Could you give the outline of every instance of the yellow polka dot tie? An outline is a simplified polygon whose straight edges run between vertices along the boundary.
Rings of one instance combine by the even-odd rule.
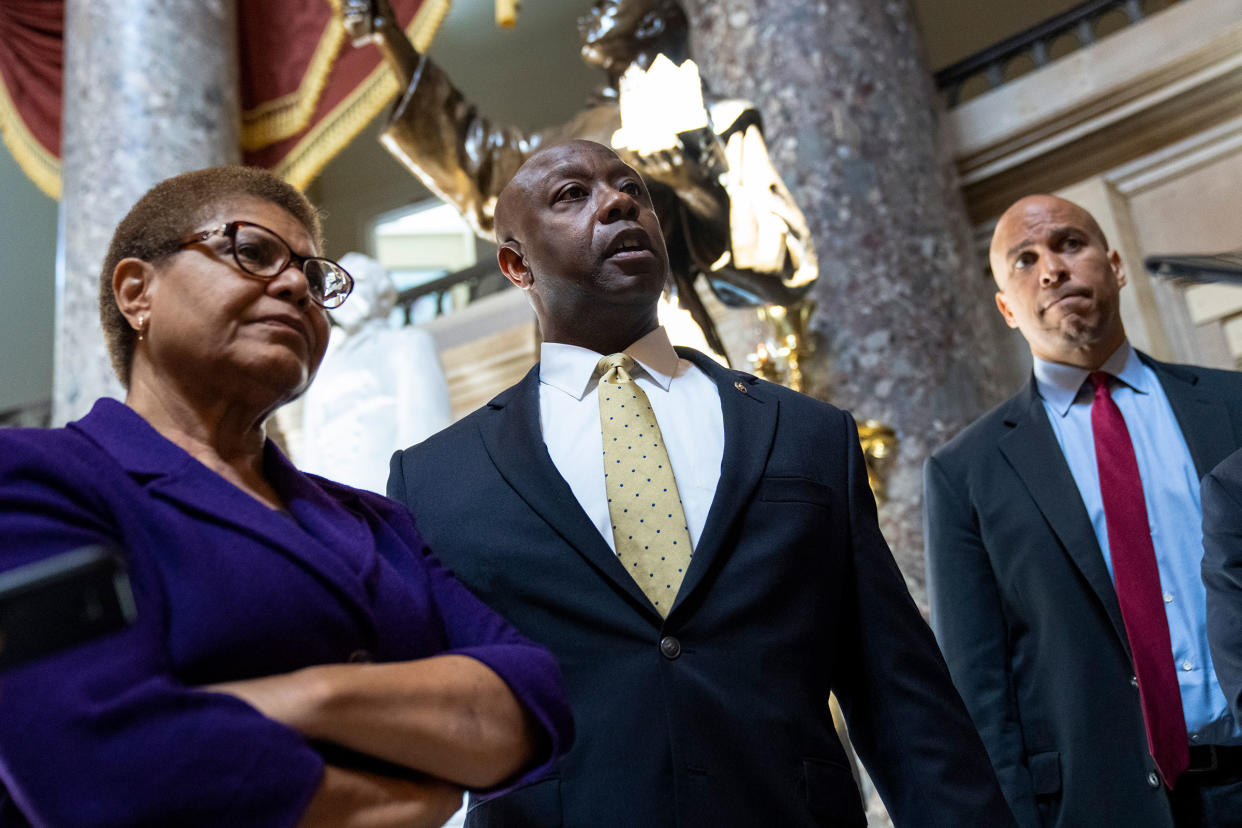
[[[692,555],[691,542],[674,475],[658,424],[645,392],[631,378],[636,363],[627,355],[620,353],[603,357],[598,364],[600,410],[606,490],[617,556],[662,616],[668,615]]]

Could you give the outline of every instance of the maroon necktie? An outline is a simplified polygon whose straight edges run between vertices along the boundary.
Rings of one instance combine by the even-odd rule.
[[[1108,389],[1112,376],[1102,371],[1089,374],[1095,390],[1091,414],[1096,458],[1113,570],[1115,587],[1133,659],[1150,751],[1165,784],[1171,789],[1189,763],[1188,740],[1160,582],[1137,461],[1126,423]]]

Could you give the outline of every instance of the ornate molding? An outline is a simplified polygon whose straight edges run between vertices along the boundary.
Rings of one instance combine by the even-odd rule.
[[[1172,7],[1046,67],[959,106],[947,114],[967,205],[975,224],[995,217],[1005,206],[1026,193],[1055,190],[1148,157],[1174,145],[1224,130],[1242,114],[1242,0],[1198,0]]]

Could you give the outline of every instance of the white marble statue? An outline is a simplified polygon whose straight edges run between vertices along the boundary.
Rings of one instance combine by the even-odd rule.
[[[348,253],[338,261],[355,278],[355,289],[345,304],[330,313],[335,324],[325,359],[302,404],[302,427],[298,464],[303,470],[364,489],[384,493],[388,474],[388,461],[394,451],[420,441],[450,424],[451,418],[447,386],[431,334],[415,326],[393,328],[389,321],[398,293],[388,272],[379,262],[361,254]]]

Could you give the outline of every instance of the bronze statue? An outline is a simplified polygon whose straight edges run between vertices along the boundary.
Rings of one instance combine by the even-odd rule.
[[[579,22],[583,60],[606,71],[607,84],[579,115],[564,124],[533,133],[491,122],[466,100],[437,65],[415,49],[396,24],[388,0],[344,0],[344,22],[356,45],[376,42],[404,89],[380,141],[434,193],[454,205],[481,236],[491,239],[495,198],[523,161],[540,146],[580,137],[611,145],[622,126],[620,89],[623,75],[633,67],[648,71],[660,54],[679,65],[688,57],[687,19],[675,0],[600,0]],[[704,127],[677,132],[665,147],[640,151],[622,145],[613,148],[646,179],[665,233],[677,301],[690,312],[712,348],[723,355],[726,350],[692,284],[701,274],[725,306],[796,305],[818,274],[806,220],[768,160],[759,113],[746,101],[715,98],[704,92]]]

